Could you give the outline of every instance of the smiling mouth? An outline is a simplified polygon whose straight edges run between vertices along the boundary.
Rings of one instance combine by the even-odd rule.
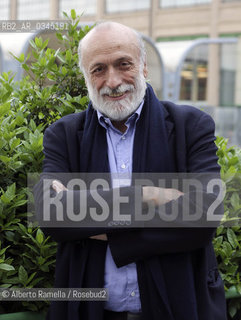
[[[121,92],[117,93],[119,92],[114,92],[107,94],[105,94],[106,97],[113,98],[121,98],[125,96],[128,92],[129,91],[124,91],[126,92]]]
[[[120,93],[112,93],[107,96],[112,97],[120,97],[124,95],[126,93],[124,92],[125,93],[122,92]]]

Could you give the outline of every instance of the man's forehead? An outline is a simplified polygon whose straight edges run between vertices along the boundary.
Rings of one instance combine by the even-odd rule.
[[[139,49],[135,44],[131,43],[126,43],[114,41],[107,42],[101,41],[97,43],[93,43],[93,45],[86,47],[86,54],[93,54],[94,56],[103,55],[114,55],[118,57],[120,55],[128,55],[132,56],[137,54],[139,51]],[[98,44],[101,43],[101,45]]]
[[[105,33],[100,35],[96,33],[96,34],[89,38],[85,44],[84,42],[84,47],[82,50],[82,58],[84,61],[89,60],[98,62],[99,59],[107,58],[106,59],[110,58],[114,60],[126,56],[128,56],[136,59],[139,55],[139,47],[136,39],[131,38],[124,35],[118,36],[113,33]]]
[[[117,23],[103,23],[94,28],[87,34],[85,38],[87,39],[102,37],[109,37],[113,36],[118,38],[119,37],[125,37],[126,39],[131,38],[132,40],[136,38],[136,34],[133,29],[130,28],[124,25]]]
[[[118,46],[129,45],[138,47],[137,38],[136,34],[130,29],[124,26],[120,25],[114,26],[115,26],[110,28],[104,27],[91,30],[89,34],[82,40],[83,42],[82,48],[88,50],[86,51],[90,51],[87,49],[91,49],[98,50],[95,48],[101,48],[105,47],[109,49],[109,50],[118,48]]]

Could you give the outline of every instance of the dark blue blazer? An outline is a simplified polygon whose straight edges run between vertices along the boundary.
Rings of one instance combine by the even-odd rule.
[[[212,244],[215,228],[182,228],[140,229],[126,230],[108,233],[108,241],[116,266],[122,266],[136,261],[143,315],[143,320],[188,320],[226,320],[226,310],[223,284],[217,269],[217,264]],[[163,138],[150,136],[147,140],[147,149],[152,138],[154,146],[160,146],[162,157],[169,166],[169,171],[176,172],[219,172],[217,162],[213,120],[206,114],[190,106],[178,106],[169,102],[157,102],[156,97],[147,97],[154,94],[149,92],[144,100],[154,99],[162,111],[163,125],[167,141],[168,153],[162,143]],[[96,112],[92,110],[92,120],[88,120],[88,111],[69,115],[61,119],[52,125],[46,130],[44,138],[44,148],[45,158],[43,172],[78,172],[88,170],[88,165],[93,161],[98,162],[96,172],[107,171],[108,162],[105,137],[100,141],[101,130],[92,135],[96,128],[100,130],[96,116]],[[58,242],[55,287],[81,287],[103,288],[105,259],[107,242],[89,239],[89,236],[97,232],[83,228],[65,229],[58,228],[44,230]],[[48,319],[55,320],[99,320],[103,319],[103,302],[82,302],[66,301],[66,302],[52,302],[48,315]],[[134,148],[134,156],[138,162],[137,152],[142,152],[137,140],[142,139],[144,133],[138,133],[137,129]],[[37,207],[40,200],[37,191],[36,201]],[[100,149],[96,146],[95,139],[101,144]],[[94,125],[91,121],[95,118]],[[153,170],[149,165],[148,170]]]

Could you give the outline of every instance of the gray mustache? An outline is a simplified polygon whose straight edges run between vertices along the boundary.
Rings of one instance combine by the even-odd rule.
[[[118,94],[123,93],[127,91],[132,91],[134,90],[134,86],[133,85],[123,84],[116,88],[112,89],[108,87],[104,87],[100,90],[100,94],[102,95],[106,94],[110,95],[108,94]]]

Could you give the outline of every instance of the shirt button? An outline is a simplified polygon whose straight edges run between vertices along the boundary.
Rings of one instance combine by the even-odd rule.
[[[123,163],[121,166],[122,169],[125,169],[126,167],[125,163],[124,165]]]
[[[124,136],[122,136],[122,140],[125,140],[127,138]]]
[[[135,292],[133,290],[131,293],[132,298],[133,297],[135,296]]]

